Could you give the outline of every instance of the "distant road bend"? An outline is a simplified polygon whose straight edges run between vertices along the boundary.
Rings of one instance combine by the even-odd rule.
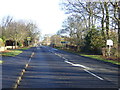
[[[87,58],[71,53],[70,53],[60,50],[46,46],[39,46],[41,47],[36,47],[34,51],[34,56],[32,57],[28,67],[22,79],[18,88],[118,88],[118,67],[115,67],[111,65],[100,62],[96,60]]]

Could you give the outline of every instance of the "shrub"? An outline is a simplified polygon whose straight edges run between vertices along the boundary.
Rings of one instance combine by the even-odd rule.
[[[6,46],[5,45],[2,39],[0,37],[0,47],[2,46]]]

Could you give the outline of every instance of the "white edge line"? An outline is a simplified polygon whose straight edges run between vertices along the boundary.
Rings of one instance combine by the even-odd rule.
[[[67,60],[67,59],[63,57],[61,58],[65,59],[65,62],[74,66],[76,66],[84,68],[84,72],[85,71],[90,74],[96,77],[101,80],[105,80],[104,79],[98,76],[91,72],[85,69],[90,69],[90,68],[83,65],[77,64],[72,63]],[[59,56],[60,57],[62,56],[60,55],[55,53],[55,55]]]
[[[90,69],[90,68],[80,64],[75,64],[70,62],[66,60],[65,61],[65,62],[71,64],[71,65],[81,67],[85,69]]]
[[[89,71],[85,69],[83,70],[94,76],[101,80],[105,80],[104,79],[100,77]]]

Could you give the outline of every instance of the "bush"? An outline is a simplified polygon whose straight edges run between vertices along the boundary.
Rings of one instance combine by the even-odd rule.
[[[96,29],[94,25],[89,32],[88,30],[88,32],[85,38],[85,43],[83,44],[85,44],[84,48],[88,50],[85,50],[91,52],[98,54],[101,54],[101,48],[106,45],[104,45],[105,43],[102,36],[100,31],[98,29],[97,31],[97,27]]]
[[[115,57],[120,57],[120,54],[119,56],[120,51],[118,51],[118,49],[114,47],[111,47],[110,54],[110,56]],[[102,55],[108,57],[109,55],[108,50],[110,49],[106,48],[102,48]]]
[[[18,46],[21,47],[23,46],[23,44],[19,42]]]
[[[0,47],[2,46],[6,46],[5,45],[2,39],[0,37]]]

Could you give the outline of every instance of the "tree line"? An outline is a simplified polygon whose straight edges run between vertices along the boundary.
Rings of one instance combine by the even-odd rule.
[[[107,50],[106,41],[109,39],[113,40],[114,44],[114,46],[113,47],[115,52],[114,53],[115,56],[118,56],[118,52],[120,45],[120,0],[119,2],[117,1],[112,2],[111,0],[108,0],[108,2],[101,2],[103,1],[95,2],[81,2],[81,0],[61,0],[61,1],[60,5],[61,9],[65,11],[65,13],[69,15],[67,19],[63,22],[63,28],[57,32],[59,33],[57,34],[68,34],[66,35],[70,38],[69,43],[70,41],[70,45],[77,46],[77,51],[92,52],[96,53],[100,53],[103,52],[102,50],[104,47],[106,51]]]
[[[3,40],[4,44],[4,46],[7,40],[11,40],[14,41],[13,45],[15,46],[19,45],[20,46],[24,46],[22,45],[27,46],[28,44],[27,36],[28,37],[30,37],[30,42],[31,44],[36,42],[35,41],[35,40],[39,40],[40,31],[39,31],[37,26],[34,23],[21,20],[18,21],[13,19],[14,18],[10,16],[6,16],[8,17],[5,17],[1,20],[0,25],[0,29],[1,35],[0,33],[0,38]]]

